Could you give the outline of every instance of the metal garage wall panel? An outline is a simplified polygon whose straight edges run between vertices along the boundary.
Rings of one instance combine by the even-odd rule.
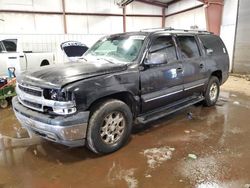
[[[206,30],[206,23],[205,12],[204,7],[200,7],[202,8],[199,8],[185,12],[171,16],[167,17],[165,21],[166,28],[167,27],[179,28],[184,29],[190,29],[190,27],[195,25],[199,27],[198,28],[202,30]]]
[[[5,21],[0,21],[0,32],[3,33],[10,33],[8,34],[17,33],[32,33],[36,32],[34,22],[34,15],[24,14],[8,13],[0,13],[0,18],[4,20]]]
[[[60,0],[33,0],[33,3],[34,11],[62,11],[62,1]]]
[[[33,1],[31,0],[0,0],[1,9],[5,9],[18,10],[33,10]]]
[[[65,0],[66,10],[66,11],[71,12],[79,12],[98,13],[113,13],[122,14],[122,9],[115,5],[114,0],[75,0]]]
[[[155,18],[145,17],[128,17],[126,18],[127,20],[127,31],[136,31],[146,28],[154,28],[161,27],[162,20],[161,18],[157,18],[153,17]]]
[[[170,14],[183,10],[194,7],[198,5],[201,5],[202,3],[196,0],[182,0],[184,1],[179,1],[168,6],[168,9],[166,9],[166,14]]]
[[[143,3],[134,1],[134,2],[130,4],[127,6],[126,7],[126,13],[129,14],[146,14],[161,15],[162,13],[162,8],[157,6],[153,6]]]
[[[67,20],[67,30],[69,34],[104,34],[117,33],[122,32],[122,26],[123,28],[122,21],[122,17],[106,16],[105,17],[101,16],[82,16],[68,15],[66,16]]]
[[[61,0],[0,0],[1,9],[18,10],[37,11],[62,11],[62,9]]]
[[[64,33],[63,24],[63,20],[62,16],[58,15],[44,15],[36,14],[35,17],[35,29],[37,34],[62,34]]]
[[[233,56],[234,44],[235,34],[236,24],[237,12],[238,0],[224,0],[224,4],[222,20],[221,29],[220,35],[226,46],[229,54],[230,62],[230,72],[232,69]]]
[[[88,16],[88,25],[89,31],[87,32],[94,34],[104,34],[117,33],[122,32],[123,25],[122,21],[122,17],[113,17],[109,16],[104,17],[100,16]]]
[[[72,15],[68,15],[66,16],[67,26],[67,32],[73,34],[84,34],[88,33],[88,20],[87,16],[78,16]]]
[[[240,0],[239,3],[238,20],[237,24],[236,37],[235,48],[234,57],[234,61],[233,72],[242,73],[250,73],[250,50],[249,52],[250,46],[250,39],[249,35],[250,31],[250,1],[248,0]]]

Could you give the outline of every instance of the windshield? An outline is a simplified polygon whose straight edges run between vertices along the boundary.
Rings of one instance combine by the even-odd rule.
[[[145,37],[145,36],[141,35],[125,36],[121,35],[123,36],[113,36],[106,38],[106,37],[102,39],[97,42],[86,52],[84,56],[86,59],[95,57],[96,59],[100,58],[105,59],[111,62],[117,61],[126,63],[133,62],[138,56],[144,41]]]

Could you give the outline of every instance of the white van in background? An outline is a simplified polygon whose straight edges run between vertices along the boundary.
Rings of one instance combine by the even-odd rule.
[[[0,42],[0,76],[8,76],[8,68],[11,67],[15,67],[17,75],[20,72],[27,70],[35,69],[37,68],[55,63],[55,60],[54,53],[50,52],[41,52],[23,51],[22,49],[21,43],[18,39],[14,38],[10,39],[1,39]]]

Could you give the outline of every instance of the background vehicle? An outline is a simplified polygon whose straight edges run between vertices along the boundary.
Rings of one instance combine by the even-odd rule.
[[[0,70],[0,76],[8,76],[8,67],[14,67],[16,68],[16,72],[17,74],[22,71],[36,69],[42,66],[51,65],[49,64],[54,64],[54,54],[50,52],[41,52],[23,51],[21,46],[21,42],[17,39],[13,38],[15,39],[4,39],[0,40],[0,65],[1,63]]]
[[[70,146],[78,146],[86,144],[95,153],[111,153],[122,147],[129,138],[133,123],[146,123],[154,120],[204,100],[205,106],[211,106],[215,104],[219,96],[220,86],[228,79],[229,59],[227,51],[221,39],[217,36],[205,31],[198,31],[176,30],[169,28],[162,29],[144,30],[140,32],[135,32],[116,34],[104,37],[95,43],[84,55],[81,61],[61,67],[54,66],[20,75],[17,79],[17,96],[13,100],[13,106],[15,113],[21,124],[31,132],[37,134],[46,139]]]

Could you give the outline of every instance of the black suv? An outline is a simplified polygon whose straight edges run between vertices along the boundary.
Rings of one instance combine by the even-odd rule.
[[[108,153],[116,151],[126,143],[129,138],[133,123],[145,123],[152,121],[196,103],[203,101],[206,106],[211,106],[215,104],[218,98],[220,87],[227,79],[229,74],[229,57],[225,46],[219,36],[205,31],[178,30],[168,28],[164,29],[151,29],[112,35],[101,38],[75,63],[60,64],[46,67],[30,72],[25,72],[17,78],[17,97],[13,98],[13,108],[17,118],[30,134],[35,134],[49,140],[69,146],[76,146],[87,145],[94,153]]]

